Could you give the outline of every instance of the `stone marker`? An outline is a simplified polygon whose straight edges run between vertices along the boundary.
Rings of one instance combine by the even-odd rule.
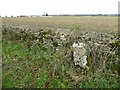
[[[73,53],[74,61],[75,65],[79,65],[80,67],[85,68],[87,63],[87,59],[86,52],[87,52],[85,46],[85,44],[83,43],[78,42],[74,42],[72,48],[73,46]]]

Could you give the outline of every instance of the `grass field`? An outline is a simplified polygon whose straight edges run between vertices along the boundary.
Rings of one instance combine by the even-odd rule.
[[[77,17],[79,16],[73,17],[74,16],[68,17],[69,16],[64,17],[60,17],[22,17],[2,18],[2,26],[3,24],[2,33],[2,87],[5,88],[119,88],[118,84],[119,80],[118,69],[117,56],[118,55],[114,54],[116,49],[120,43],[117,39],[118,38],[117,33],[118,24],[117,17],[109,17],[111,16],[106,17],[100,16],[102,17]],[[83,39],[83,42],[86,42],[87,45],[89,41],[96,43],[102,42],[102,45],[107,45],[108,49],[106,49],[111,51],[103,54],[102,49],[104,48],[97,48],[97,50],[94,50],[93,55],[87,54],[88,58],[87,58],[89,70],[84,69],[74,65],[74,63],[69,54],[71,50],[70,46],[74,40],[79,40],[79,39]],[[78,35],[78,39],[76,39],[75,35],[71,36],[65,36],[68,40],[59,45],[59,34],[55,34],[53,31],[59,31],[64,33],[68,33],[74,32]],[[94,38],[94,33],[89,35],[88,33],[96,31],[102,33],[95,33],[99,36]],[[110,47],[111,43],[109,43],[111,40],[117,43],[112,43],[113,47]],[[36,34],[32,31],[36,31],[40,33],[37,37]],[[79,31],[85,31],[85,33],[79,33]],[[59,51],[56,51],[56,48],[59,48]],[[85,34],[86,36],[82,35]]]
[[[94,31],[111,32],[117,32],[118,28],[118,17],[112,16],[114,17],[110,16],[106,16],[108,17],[102,16],[95,16],[91,17],[86,16],[82,17],[84,16],[63,16],[65,17],[61,16],[58,16],[54,17],[18,17],[2,18],[2,23],[3,25],[12,26],[22,27],[27,28],[29,27],[34,30],[38,30],[40,28],[46,28],[59,29],[63,29],[65,33],[66,28],[67,29],[68,33],[71,29],[76,29],[76,27],[82,31]]]
[[[48,49],[47,51],[41,50],[37,47],[32,48],[32,50],[29,50],[29,48],[22,48],[18,43],[11,41],[10,41],[7,39],[3,39],[3,79],[3,88],[15,88],[13,87],[20,88],[69,88],[92,88],[118,88],[117,76],[116,76],[106,73],[93,74],[89,72],[87,75],[83,74],[80,74],[82,72],[79,72],[79,68],[77,69],[68,68],[67,64],[65,67],[66,70],[71,72],[72,73],[74,69],[76,71],[74,72],[78,72],[80,75],[73,76],[73,78],[66,74],[64,75],[56,73],[56,74],[54,77],[52,76],[53,68],[52,64],[50,64],[50,60],[53,60],[52,62],[54,62],[54,58],[53,53]],[[61,65],[59,65],[59,67],[58,71],[61,71]],[[79,76],[79,80],[77,82],[77,80]]]

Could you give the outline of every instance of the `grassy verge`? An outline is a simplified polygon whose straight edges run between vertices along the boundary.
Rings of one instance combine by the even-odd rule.
[[[63,57],[65,56],[63,53],[66,49],[64,51],[60,52],[55,53],[54,50],[54,46],[57,46],[55,45],[51,46],[52,44],[50,45],[46,48],[39,44],[36,44],[32,46],[27,46],[31,44],[27,43],[23,44],[25,42],[28,40],[34,41],[30,38],[32,34],[27,37],[29,38],[24,37],[24,34],[25,34],[26,37],[28,34],[23,33],[23,34],[19,34],[17,38],[17,34],[15,35],[16,39],[13,39],[13,38],[13,33],[11,36],[11,33],[6,33],[8,34],[3,34],[2,46],[3,48],[2,58],[3,62],[2,64],[3,72],[2,76],[3,82],[3,88],[49,88],[74,88],[78,87],[83,88],[118,88],[118,78],[117,74],[115,74],[111,73],[110,68],[105,66],[102,71],[98,70],[97,72],[93,72],[91,68],[90,71],[86,71],[76,66],[75,67],[71,60],[71,62],[67,62],[67,59],[62,58],[63,55]],[[19,39],[19,36],[23,36],[22,40],[25,39],[24,41],[21,41],[21,39]],[[44,38],[40,38],[41,41]],[[44,31],[42,34],[46,34],[45,33]],[[47,37],[50,35],[48,34],[45,35],[49,35]],[[61,49],[61,51],[63,47],[64,48],[63,46]],[[8,37],[12,37],[12,38],[10,38]],[[52,37],[52,32],[51,35]]]
[[[45,88],[56,87],[61,88],[74,87],[89,88],[93,87],[110,88],[116,88],[117,86],[117,78],[114,76],[108,76],[103,73],[102,74],[94,75],[93,74],[82,78],[81,79],[80,81],[76,82],[70,78],[71,77],[65,75],[63,76],[59,75],[55,77],[52,76],[52,71],[50,65],[49,60],[52,60],[54,58],[52,54],[53,54],[51,50],[49,49],[46,51],[44,51],[40,49],[36,46],[37,47],[33,47],[30,51],[28,48],[24,48],[19,44],[13,41],[11,41],[5,38],[3,38],[3,88],[5,88],[22,87],[26,88],[24,87],[30,88],[28,87],[43,88],[41,87]]]

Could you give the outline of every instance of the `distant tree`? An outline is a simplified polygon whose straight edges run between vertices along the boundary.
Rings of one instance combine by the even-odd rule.
[[[48,16],[47,12],[46,15],[47,16]]]
[[[24,15],[20,15],[20,17],[27,17]]]
[[[48,16],[48,15],[45,11],[42,16]]]

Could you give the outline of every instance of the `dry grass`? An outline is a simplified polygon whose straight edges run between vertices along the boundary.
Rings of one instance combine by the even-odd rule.
[[[83,31],[97,31],[108,32],[112,31],[113,32],[117,32],[118,24],[118,17],[112,16],[114,17],[110,16],[96,16],[92,17],[84,16],[57,16],[55,17],[21,17],[3,18],[2,20],[2,24],[4,25],[11,26],[24,27],[28,28],[29,27],[33,29],[34,30],[36,30],[42,27],[43,28],[44,28],[63,29],[65,30],[66,28],[69,32],[71,30],[69,29],[74,29],[73,27],[76,25],[78,25],[80,30]]]

